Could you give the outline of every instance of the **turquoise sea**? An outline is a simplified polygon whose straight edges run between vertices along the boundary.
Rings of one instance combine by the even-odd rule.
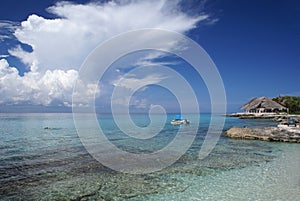
[[[200,125],[194,142],[184,155],[174,164],[160,171],[146,174],[130,174],[117,172],[102,165],[97,161],[86,151],[77,134],[72,114],[37,114],[0,114],[0,200],[231,200],[300,200],[300,144],[238,140],[228,139],[222,135],[217,144],[209,156],[201,160],[197,156],[206,135],[211,118],[211,114],[200,114]],[[109,114],[98,115],[99,123],[108,139],[122,150],[134,153],[146,153],[161,149],[173,140],[176,135],[179,127],[169,124],[174,115],[168,115],[166,124],[157,136],[146,140],[136,140],[126,135],[120,131]],[[276,124],[269,120],[243,120],[231,117],[226,119],[225,130],[233,126],[263,127]],[[139,114],[132,114],[132,118],[136,125],[143,127],[149,124],[149,119],[147,115]],[[194,114],[184,117],[192,120]],[[83,114],[83,118],[89,118],[88,115]],[[195,126],[192,121],[190,126]]]

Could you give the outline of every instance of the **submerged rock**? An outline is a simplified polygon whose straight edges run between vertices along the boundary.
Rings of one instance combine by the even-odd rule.
[[[242,139],[255,140],[274,141],[287,142],[293,142],[300,143],[300,130],[290,129],[286,129],[274,127],[258,128],[243,128],[233,127],[226,131],[226,136],[232,138]]]

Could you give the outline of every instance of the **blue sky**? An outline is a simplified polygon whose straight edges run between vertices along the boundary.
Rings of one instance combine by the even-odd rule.
[[[213,59],[220,71],[226,88],[227,93],[228,103],[234,105],[240,105],[252,97],[265,96],[273,97],[281,94],[300,95],[299,87],[300,83],[299,75],[300,71],[300,5],[299,1],[232,1],[218,1],[214,4],[213,9],[217,10],[219,21],[213,26],[202,28],[192,31],[191,36],[203,46]]]
[[[1,57],[0,70],[0,112],[13,111],[70,111],[72,88],[80,66],[90,51],[100,43],[122,32],[140,28],[155,28],[160,27],[184,34],[194,40],[206,50],[216,65],[223,80],[227,96],[228,111],[236,111],[240,106],[251,98],[261,96],[274,97],[278,95],[300,95],[299,83],[300,65],[300,3],[296,1],[232,1],[184,1],[180,2],[166,1],[156,1],[150,2],[140,1],[131,1],[111,3],[100,3],[94,0],[92,4],[87,1],[72,1],[68,4],[55,4],[60,1],[40,0],[19,1],[15,0],[4,0],[0,9],[0,53]],[[196,76],[194,71],[177,58],[157,56],[147,60],[147,62],[164,63],[184,75],[193,87],[201,105],[201,111],[209,111],[209,94],[200,78]],[[166,107],[169,112],[175,111],[179,104],[174,100],[172,105],[169,100],[174,98],[172,94],[165,90],[153,86],[140,90],[132,100],[132,106],[137,111],[148,109],[153,104],[161,104]],[[137,62],[133,58],[149,56],[149,52],[144,55],[140,54],[116,63],[103,81],[103,90],[100,86],[99,108],[106,108],[115,82],[124,73],[134,65],[127,62]],[[151,76],[145,77],[136,77],[141,85],[146,80],[158,80]],[[85,98],[90,96],[86,91],[81,95]],[[79,8],[78,4],[92,5]],[[99,17],[99,12],[104,15]]]

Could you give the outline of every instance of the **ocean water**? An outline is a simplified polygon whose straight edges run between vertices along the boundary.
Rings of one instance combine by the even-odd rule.
[[[228,139],[222,135],[210,155],[202,160],[198,159],[198,154],[206,135],[211,118],[211,114],[201,114],[199,128],[196,136],[190,148],[174,164],[156,172],[145,174],[131,174],[118,172],[105,167],[91,156],[86,150],[79,139],[74,123],[72,114],[0,114],[0,200],[300,200],[300,144],[238,140]],[[98,115],[99,124],[106,136],[115,146],[125,151],[138,154],[149,153],[159,150],[168,145],[176,136],[179,129],[186,130],[187,135],[190,128],[196,126],[193,122],[194,115],[187,115],[186,118],[191,119],[190,127],[180,127],[169,124],[174,115],[168,115],[166,123],[156,137],[148,139],[135,139],[124,134],[116,125],[111,115]],[[268,120],[242,120],[235,118],[227,118],[224,129],[234,126],[262,127],[276,124]],[[132,114],[132,120],[138,127],[146,127],[150,122],[148,116],[141,114]],[[83,114],[83,119],[88,120],[90,115]],[[93,128],[88,128],[85,132],[93,132]]]

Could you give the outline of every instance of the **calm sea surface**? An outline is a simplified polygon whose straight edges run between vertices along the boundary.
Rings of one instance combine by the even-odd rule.
[[[77,134],[73,119],[72,114],[0,114],[0,200],[300,200],[300,144],[284,143],[277,143],[257,141],[234,140],[221,136],[218,143],[209,156],[202,160],[198,159],[198,154],[207,132],[211,114],[201,114],[200,126],[193,144],[183,156],[174,164],[160,171],[148,174],[139,174],[135,175],[116,172],[102,165],[86,152]],[[114,145],[125,151],[136,153],[147,153],[159,150],[170,143],[177,134],[178,127],[168,124],[175,115],[168,115],[166,124],[157,136],[146,140],[137,140],[126,135],[118,129],[111,115],[98,115],[98,121],[106,136]],[[225,129],[235,126],[262,127],[276,124],[267,120],[242,120],[234,118],[226,118]],[[136,125],[143,127],[149,124],[148,115],[136,114],[131,116]],[[185,117],[192,120],[195,116],[191,115]],[[195,126],[192,121],[190,126]],[[86,119],[90,117],[82,115]]]

